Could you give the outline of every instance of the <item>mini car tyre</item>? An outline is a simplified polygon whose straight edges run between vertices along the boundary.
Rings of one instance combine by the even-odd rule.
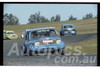
[[[29,52],[29,56],[33,56],[33,51],[31,49]]]
[[[6,37],[7,40],[12,40],[10,38]]]
[[[60,36],[64,36],[64,34],[60,34]]]

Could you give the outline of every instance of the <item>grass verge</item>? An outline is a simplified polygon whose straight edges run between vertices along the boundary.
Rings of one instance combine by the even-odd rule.
[[[70,53],[74,54],[72,53],[77,53],[75,50],[76,45],[77,46],[80,46],[82,48],[78,49],[82,52],[80,53],[93,54],[97,54],[97,38],[93,39],[80,42],[70,44],[69,46],[73,47],[71,48],[73,49],[67,49],[66,53],[72,52]]]

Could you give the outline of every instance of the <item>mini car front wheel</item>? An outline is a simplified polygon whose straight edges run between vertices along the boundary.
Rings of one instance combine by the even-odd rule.
[[[29,56],[31,56],[35,55],[35,51],[31,50],[29,50]]]
[[[64,36],[64,34],[60,34],[60,36]]]
[[[6,37],[7,40],[12,40],[10,38]]]

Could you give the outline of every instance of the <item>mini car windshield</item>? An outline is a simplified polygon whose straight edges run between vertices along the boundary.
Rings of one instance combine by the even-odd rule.
[[[72,28],[74,27],[70,25],[68,26],[64,26],[64,28]]]
[[[14,32],[7,32],[7,34],[14,34]]]
[[[31,34],[31,38],[34,39],[32,38],[44,37],[52,36],[56,36],[56,34],[55,30],[51,29],[47,29],[43,30],[33,31]]]

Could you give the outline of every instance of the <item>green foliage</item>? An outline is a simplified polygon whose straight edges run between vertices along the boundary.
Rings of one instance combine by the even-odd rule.
[[[55,18],[54,16],[52,17],[51,18],[51,22],[61,21],[60,20],[60,15],[57,14]]]
[[[72,47],[72,51],[68,50],[66,51],[67,53],[71,52],[72,54],[77,52],[74,51],[74,49],[76,46],[80,46],[82,49],[81,48],[81,53],[92,54],[97,54],[97,38],[93,38],[95,39],[86,40],[81,42],[73,43],[68,46],[71,46]]]
[[[69,20],[77,20],[77,18],[72,16],[72,14],[69,18]]]
[[[37,23],[46,22],[50,22],[46,17],[40,15],[40,12],[38,12],[29,16],[31,17],[28,19],[29,23],[27,24],[33,23]],[[55,18],[54,16],[52,17],[51,18],[51,22],[53,22],[60,21],[60,15],[57,14]]]
[[[15,16],[13,14],[9,14],[7,12],[3,17],[3,21],[4,25],[19,25],[19,19]]]
[[[87,14],[82,18],[85,19],[89,19],[93,18],[93,14],[91,13]]]
[[[55,22],[55,20],[54,16],[52,17],[51,18],[51,22]]]
[[[40,12],[30,15],[30,18],[28,19],[29,23],[28,24],[32,23],[36,23],[45,22],[49,22],[49,20],[43,16],[40,15]]]

